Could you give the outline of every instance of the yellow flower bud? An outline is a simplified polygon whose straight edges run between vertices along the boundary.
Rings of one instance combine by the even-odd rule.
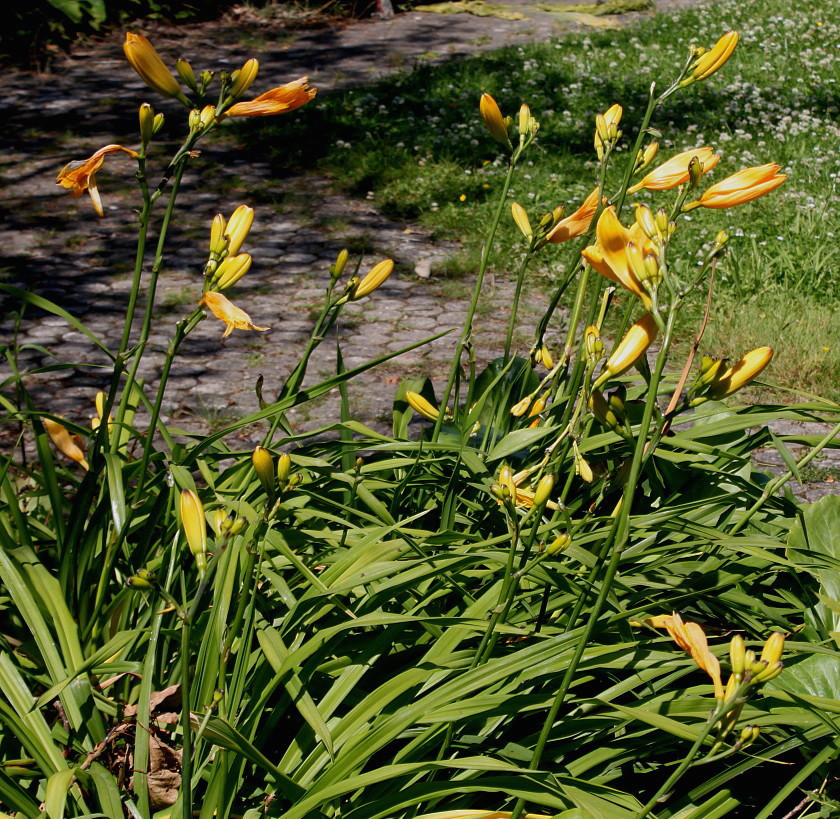
[[[125,55],[128,61],[144,82],[150,87],[164,96],[185,99],[177,81],[166,67],[159,55],[150,42],[145,37],[127,32],[123,47]]]
[[[153,123],[153,134],[157,134],[163,125],[164,121],[164,116],[161,112],[155,115]]]
[[[392,260],[388,259],[380,262],[373,267],[361,280],[355,289],[351,298],[355,301],[372,292],[380,286],[390,275],[393,270],[394,264]]]
[[[640,205],[635,208],[635,217],[637,223],[647,237],[653,241],[657,241],[661,240],[662,236],[657,227],[655,218],[650,208],[646,205]]]
[[[730,661],[733,674],[739,678],[743,675],[745,668],[745,647],[742,635],[734,635],[730,642]]]
[[[619,420],[613,412],[601,391],[597,389],[593,389],[588,402],[588,407],[597,420],[607,427],[613,429],[619,426]]]
[[[521,417],[527,412],[533,401],[533,395],[528,395],[517,403],[510,411],[513,416],[517,417]]]
[[[264,489],[269,496],[273,494],[275,486],[275,476],[273,460],[270,452],[262,446],[257,446],[252,454],[252,462],[258,478]]]
[[[349,253],[347,249],[342,249],[339,253],[335,263],[329,267],[330,276],[334,279],[338,279],[342,274],[346,266],[349,257]]]
[[[659,142],[651,142],[644,150],[639,152],[639,156],[637,160],[637,165],[634,172],[636,173],[640,173],[645,170],[651,165],[658,153],[659,147]]]
[[[527,137],[530,131],[532,119],[530,113],[530,109],[528,105],[524,104],[520,107],[518,122],[518,129],[521,141]]]
[[[256,59],[252,58],[247,60],[240,70],[234,74],[233,81],[229,92],[232,98],[236,99],[246,92],[257,76],[259,65]]]
[[[213,282],[215,287],[218,291],[222,291],[231,287],[239,281],[249,270],[252,262],[250,254],[244,253],[236,256],[229,256],[222,261],[215,274]]]
[[[418,393],[409,390],[406,394],[406,400],[409,405],[414,411],[430,420],[436,420],[439,416],[439,410],[434,407],[428,400]]]
[[[538,353],[538,360],[549,370],[553,369],[554,365],[553,359],[547,346],[543,343]]]
[[[531,417],[538,416],[545,408],[547,404],[547,399],[548,393],[546,393],[537,399],[533,404],[528,414]],[[533,422],[529,424],[529,428],[536,428],[539,424],[539,418],[536,418]]]
[[[212,528],[217,538],[223,537],[229,527],[229,518],[227,512],[223,509],[219,508],[214,511],[212,519]]]
[[[738,362],[728,369],[710,385],[707,396],[712,399],[720,399],[730,395],[749,383],[761,373],[769,363],[774,351],[769,347],[760,347],[748,353]]]
[[[130,576],[126,581],[126,586],[127,586],[133,589],[152,589],[154,584],[145,578],[141,577],[138,575]]]
[[[206,554],[207,550],[206,533],[206,523],[203,505],[197,494],[192,490],[186,489],[181,492],[180,506],[181,522],[189,548],[195,560],[200,578],[203,578],[207,566]]]
[[[569,547],[572,541],[568,534],[561,534],[545,549],[547,554],[553,555],[563,551]]]
[[[484,93],[480,99],[480,113],[481,117],[493,138],[502,145],[512,148],[507,128],[498,105],[491,95]]]
[[[246,205],[239,205],[232,214],[226,228],[226,233],[228,241],[227,248],[229,255],[233,256],[238,253],[252,226],[254,217],[254,210]]]
[[[498,477],[498,482],[502,487],[506,487],[512,497],[515,497],[516,493],[516,485],[514,481],[512,473],[509,467],[505,465],[501,467]]]
[[[737,32],[731,31],[722,36],[712,49],[700,56],[693,68],[691,75],[681,82],[682,86],[690,82],[705,79],[717,71],[728,61],[738,42],[739,36]]]
[[[185,59],[181,58],[176,61],[176,70],[183,82],[191,89],[197,92],[198,88],[194,72],[190,64]]]
[[[155,114],[151,104],[145,103],[140,106],[139,113],[139,121],[141,140],[144,145],[149,143],[154,133],[154,128]]]
[[[599,360],[603,353],[603,345],[598,328],[593,325],[589,325],[586,329],[584,338],[585,342],[585,347],[588,363],[593,364]]]
[[[210,243],[209,246],[210,254],[218,256],[224,252],[227,246],[227,239],[225,235],[226,223],[224,216],[218,213],[214,218],[211,227]]]
[[[537,507],[543,506],[549,499],[554,487],[554,478],[550,475],[544,475],[540,480],[535,490],[533,505]]]
[[[588,483],[592,483],[594,479],[594,473],[589,463],[578,453],[575,454],[575,468],[576,474],[580,476],[582,480]]]
[[[514,202],[511,207],[512,216],[515,223],[526,239],[530,240],[533,236],[533,231],[526,211],[519,203]]]
[[[636,364],[645,353],[658,334],[658,328],[652,314],[646,314],[631,327],[605,364],[605,369],[594,385],[595,390],[611,379],[623,374]]]
[[[292,463],[290,455],[287,453],[283,453],[278,457],[277,470],[277,477],[281,487],[285,487],[288,482]]]
[[[781,658],[784,646],[785,638],[783,634],[777,632],[773,632],[765,643],[759,660],[767,662],[769,666],[777,663]]]

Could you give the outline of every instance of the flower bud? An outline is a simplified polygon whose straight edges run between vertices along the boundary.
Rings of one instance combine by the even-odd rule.
[[[288,482],[292,463],[290,455],[284,452],[279,456],[277,466],[277,478],[282,488],[284,488]]]
[[[527,396],[519,401],[510,411],[513,416],[520,417],[526,413],[530,407],[533,401],[533,394]]]
[[[695,188],[702,176],[704,171],[703,163],[696,157],[692,157],[688,165],[688,171],[690,188]]]
[[[222,538],[226,533],[230,527],[230,523],[232,523],[227,512],[223,509],[219,508],[214,511],[211,521],[212,528],[217,538]]]
[[[659,142],[651,142],[644,150],[639,152],[639,156],[637,160],[637,165],[635,169],[635,173],[640,173],[645,170],[651,165],[658,153],[659,146]]]
[[[773,632],[765,643],[759,659],[766,662],[770,665],[777,663],[781,658],[784,646],[785,638],[783,634],[777,632]]]
[[[246,205],[240,205],[233,212],[227,225],[226,232],[228,242],[227,249],[230,256],[236,255],[247,237],[253,223],[254,215],[254,210]]]
[[[743,675],[745,668],[745,647],[742,635],[734,635],[730,642],[730,661],[733,675],[738,679]]]
[[[270,496],[273,494],[275,486],[275,476],[273,460],[269,451],[261,446],[257,446],[252,454],[252,460],[257,476],[265,491]]]
[[[498,477],[498,482],[502,487],[506,487],[511,497],[515,497],[516,493],[516,485],[513,479],[512,473],[509,467],[505,465],[501,467]]]
[[[663,208],[659,208],[655,217],[657,227],[661,235],[665,235],[668,233],[669,219],[667,211]]]
[[[507,128],[498,105],[491,95],[484,93],[480,99],[480,114],[483,121],[488,130],[494,139],[501,144],[506,146],[512,148]]]
[[[752,677],[752,682],[757,684],[767,682],[773,679],[779,675],[783,669],[784,665],[782,662],[778,661],[768,665]]]
[[[390,275],[393,270],[394,264],[392,260],[388,259],[380,262],[373,267],[361,280],[355,289],[351,299],[355,301],[372,292],[380,286]]]
[[[691,75],[682,81],[681,86],[689,82],[706,79],[722,67],[728,61],[738,42],[739,36],[737,32],[731,31],[721,37],[712,49],[705,53],[700,54],[693,68]]]
[[[760,347],[748,353],[739,361],[727,370],[710,385],[707,396],[712,399],[718,399],[729,396],[749,383],[759,375],[770,362],[774,351],[769,347]]]
[[[212,221],[209,248],[210,254],[214,256],[220,256],[227,249],[226,224],[225,217],[221,214],[217,214]]]
[[[206,554],[207,550],[206,535],[206,523],[203,505],[194,490],[184,489],[181,494],[180,506],[181,522],[189,548],[194,557],[200,578],[203,578],[207,566]]]
[[[548,393],[546,393],[535,400],[528,414],[531,418],[539,415],[545,408],[547,404],[547,399]],[[538,416],[533,422],[529,424],[529,428],[535,428],[540,425]]]
[[[599,388],[610,379],[623,374],[636,364],[645,353],[658,334],[658,328],[652,314],[646,314],[631,327],[605,364],[605,370],[595,383],[594,388]]]
[[[518,122],[518,129],[521,142],[529,135],[531,126],[532,119],[530,113],[530,109],[528,105],[524,104],[520,107]]]
[[[570,546],[572,541],[568,534],[562,534],[555,538],[553,542],[546,547],[546,553],[550,555],[558,554],[566,549]]]
[[[176,70],[182,80],[192,91],[197,92],[198,88],[194,72],[190,64],[185,59],[181,58],[176,61]]]
[[[145,37],[127,32],[123,48],[127,60],[145,83],[159,93],[165,96],[178,98],[184,100],[183,95],[177,81],[166,67],[159,55],[152,45]]]
[[[332,279],[337,280],[342,274],[346,266],[349,257],[349,253],[347,249],[342,249],[338,255],[335,263],[329,267],[329,271]]]
[[[535,490],[533,505],[536,507],[540,507],[547,503],[554,488],[554,478],[550,475],[544,475],[540,480]]]
[[[229,256],[222,261],[216,271],[213,282],[216,290],[222,291],[231,287],[237,283],[249,270],[252,262],[252,258],[250,254],[244,253],[236,256]]]
[[[635,210],[635,215],[636,221],[642,230],[648,238],[654,241],[661,241],[661,234],[658,229],[656,223],[653,213],[647,205],[638,205]]]
[[[428,400],[418,393],[409,390],[406,394],[406,400],[409,405],[414,411],[430,420],[437,420],[439,416],[439,410],[434,407]]]
[[[233,99],[240,97],[250,86],[257,76],[259,65],[257,59],[249,58],[239,71],[233,73],[232,82],[229,92]]]
[[[597,420],[609,428],[614,429],[619,426],[619,420],[613,412],[610,407],[602,392],[597,389],[593,389],[588,402],[588,407]]]
[[[232,520],[228,531],[231,537],[239,533],[244,529],[247,524],[247,520],[243,517],[237,516]]]
[[[136,590],[153,588],[154,584],[147,579],[143,578],[138,575],[130,576],[126,581],[126,586]]]
[[[526,239],[530,240],[533,236],[533,231],[526,211],[519,203],[514,202],[511,207],[512,216],[515,223]]]
[[[547,346],[543,344],[538,352],[537,357],[538,362],[541,363],[549,370],[553,369],[554,365],[553,359]]]
[[[592,364],[596,363],[603,355],[603,345],[598,328],[593,325],[586,327],[585,336],[585,348],[588,362]]]
[[[146,145],[151,141],[154,131],[155,114],[151,104],[145,103],[140,106],[139,113],[139,124],[140,128],[141,142]]]

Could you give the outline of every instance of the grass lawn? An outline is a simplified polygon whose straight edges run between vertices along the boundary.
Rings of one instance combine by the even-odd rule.
[[[732,60],[712,79],[690,86],[670,99],[652,126],[662,131],[660,158],[707,144],[723,156],[709,178],[713,183],[742,168],[776,161],[789,178],[776,194],[730,210],[695,211],[680,234],[684,260],[702,254],[719,229],[727,229],[734,241],[719,275],[714,317],[703,342],[705,351],[729,356],[768,343],[778,351],[768,380],[840,399],[840,312],[835,308],[838,289],[838,175],[840,32],[834,0],[794,4],[781,0],[726,0],[672,15],[660,15],[622,30],[571,35],[551,43],[513,48],[439,66],[422,66],[374,86],[320,97],[295,119],[248,128],[247,138],[272,152],[280,166],[319,168],[350,192],[370,198],[387,215],[421,222],[442,237],[460,239],[465,250],[450,266],[452,276],[472,271],[507,164],[477,115],[479,93],[492,93],[505,113],[514,114],[525,101],[542,124],[537,146],[519,172],[510,195],[534,216],[562,204],[572,211],[595,185],[597,166],[591,135],[595,116],[617,101],[624,106],[622,147],[628,151],[653,79],[664,89],[694,42],[710,47],[725,30],[736,29],[742,37]],[[522,240],[510,219],[500,235],[500,276],[516,268]],[[547,247],[539,258],[539,281],[548,287],[570,255],[563,245]],[[673,192],[654,194],[643,191],[633,199],[659,207],[673,201]]]

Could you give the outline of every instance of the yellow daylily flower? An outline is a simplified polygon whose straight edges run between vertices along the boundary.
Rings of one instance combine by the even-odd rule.
[[[270,90],[252,100],[235,103],[221,117],[254,116],[265,116],[286,113],[304,105],[316,96],[317,89],[308,85],[308,77],[305,76],[279,87]]]
[[[206,306],[215,317],[223,321],[226,326],[222,339],[230,335],[233,329],[260,331],[268,330],[269,328],[254,325],[250,317],[246,312],[235,306],[223,295],[212,291],[207,291],[199,302],[199,305]]]
[[[720,155],[714,153],[712,148],[707,147],[687,150],[676,155],[645,175],[639,182],[628,188],[628,193],[635,193],[643,188],[651,190],[668,190],[689,181],[689,164],[695,156],[702,165],[702,170],[704,174],[714,168],[720,160]]]
[[[106,154],[118,152],[123,152],[134,158],[138,158],[138,153],[132,150],[116,144],[109,144],[98,150],[88,159],[69,162],[60,172],[55,180],[57,184],[69,189],[72,197],[79,198],[86,190],[91,197],[95,212],[100,216],[104,215],[101,200],[96,183],[96,174],[102,168]]]
[[[80,464],[86,471],[89,470],[89,465],[85,457],[82,440],[80,436],[76,434],[72,434],[61,424],[48,418],[43,418],[42,422],[53,443],[64,455]]]
[[[651,297],[629,265],[627,250],[628,244],[633,243],[643,248],[645,254],[650,253],[656,254],[656,249],[636,223],[628,230],[620,222],[615,212],[615,206],[611,206],[602,212],[596,228],[596,245],[592,245],[582,250],[582,255],[597,272],[614,281],[641,299],[646,309],[651,308]]]
[[[736,206],[753,200],[779,187],[787,178],[785,174],[779,174],[780,166],[772,163],[739,171],[704,191],[699,200],[684,207],[683,211],[687,211],[699,206],[712,209],[721,209]]]
[[[582,204],[574,213],[558,222],[546,236],[546,241],[553,243],[560,243],[584,235],[589,229],[593,218],[598,206],[600,190],[597,186],[587,197]]]

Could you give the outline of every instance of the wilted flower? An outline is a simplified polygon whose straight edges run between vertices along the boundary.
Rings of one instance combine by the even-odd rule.
[[[593,218],[598,206],[600,189],[596,187],[587,197],[581,206],[574,213],[558,222],[546,236],[546,240],[551,243],[560,243],[584,235],[589,229]]]
[[[224,113],[222,117],[251,116],[262,116],[279,114],[291,111],[309,102],[317,94],[317,89],[309,87],[308,77],[303,77],[269,91],[252,100],[236,103]]]
[[[628,189],[628,193],[635,193],[643,188],[651,190],[667,190],[689,181],[689,164],[695,156],[702,165],[702,172],[706,173],[715,167],[720,159],[720,155],[715,154],[711,148],[704,147],[688,150],[676,155],[644,176],[640,181]]]
[[[778,173],[780,166],[775,164],[767,164],[742,170],[707,189],[697,202],[684,206],[683,210],[688,211],[700,206],[713,209],[727,208],[751,201],[779,187],[786,179],[786,175]]]
[[[104,212],[95,179],[96,173],[101,169],[107,154],[118,152],[123,152],[134,158],[138,157],[137,152],[116,144],[111,144],[99,149],[89,159],[70,162],[61,170],[56,179],[57,184],[69,189],[73,198],[78,198],[87,190],[91,197],[95,211],[99,216],[103,216]]]
[[[266,327],[261,327],[254,325],[249,315],[244,311],[236,307],[224,296],[219,293],[207,291],[198,304],[206,306],[215,317],[223,321],[226,326],[222,339],[230,335],[233,329],[264,331],[270,329]]]
[[[48,418],[43,418],[42,421],[45,429],[56,447],[60,451],[66,456],[80,464],[85,470],[89,470],[89,466],[84,454],[82,438],[76,434],[72,434],[61,424]]]

